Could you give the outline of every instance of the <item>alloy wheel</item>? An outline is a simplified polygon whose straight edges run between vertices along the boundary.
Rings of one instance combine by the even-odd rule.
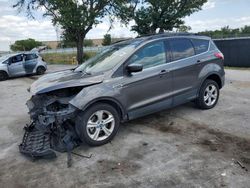
[[[107,139],[112,133],[114,129],[115,125],[115,119],[113,115],[109,111],[105,110],[99,110],[97,111],[91,115],[87,122],[87,126],[86,127],[88,136],[93,140],[97,141],[101,141]]]
[[[207,106],[211,106],[214,105],[217,100],[218,96],[218,91],[215,85],[211,84],[209,84],[206,88],[204,94],[204,101]]]

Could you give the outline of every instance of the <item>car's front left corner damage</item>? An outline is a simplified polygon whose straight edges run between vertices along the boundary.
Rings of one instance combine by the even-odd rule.
[[[74,120],[76,116],[79,111],[79,109],[70,104],[69,101],[73,99],[82,89],[82,87],[77,87],[75,88],[71,88],[63,89],[46,93],[33,95],[30,100],[26,103],[29,110],[30,120],[31,118],[31,124],[25,127],[25,132],[22,143],[19,145],[20,152],[30,156],[33,158],[45,157],[47,158],[56,157],[55,151],[63,152],[66,151],[70,151],[80,143],[80,141],[75,131]]]

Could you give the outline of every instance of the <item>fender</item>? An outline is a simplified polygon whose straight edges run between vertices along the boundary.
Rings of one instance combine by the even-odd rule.
[[[120,90],[107,85],[104,83],[101,84],[93,85],[82,89],[71,101],[69,101],[70,104],[83,111],[85,110],[91,105],[97,102],[102,101],[109,101],[116,104],[118,106],[121,111],[122,119],[126,119],[126,111],[124,108],[124,104],[121,103],[119,99],[121,96]]]
[[[1,64],[0,62],[0,71],[2,71],[6,72],[8,76],[10,76],[12,75],[9,75],[8,66],[7,64]]]
[[[224,77],[225,73],[221,67],[220,65],[213,63],[215,64],[208,64],[202,68],[198,77],[199,81],[198,90],[197,96],[198,95],[200,88],[205,80],[210,76],[213,75],[217,75],[219,77],[222,84],[223,85],[224,85],[224,81],[222,77]]]

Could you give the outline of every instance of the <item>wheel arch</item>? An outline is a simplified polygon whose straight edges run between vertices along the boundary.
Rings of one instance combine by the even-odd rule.
[[[100,97],[102,98],[98,98],[91,101],[86,104],[81,110],[84,111],[91,107],[92,106],[98,103],[105,103],[110,105],[116,109],[121,119],[121,121],[126,121],[127,119],[127,114],[121,103],[115,99],[110,97]]]
[[[6,73],[9,77],[9,75],[8,71],[4,70],[0,70],[0,72]]]
[[[212,80],[216,82],[218,85],[220,90],[222,87],[222,81],[221,77],[217,74],[213,73],[214,74],[211,74],[208,76],[206,78],[203,82],[208,79]]]
[[[204,81],[209,79],[214,80],[218,85],[220,90],[223,86],[223,82],[221,76],[216,72],[211,72],[211,73],[205,76],[204,77],[200,82],[199,85],[197,93],[197,97],[198,96],[203,83],[204,83]]]
[[[46,67],[43,65],[39,64],[36,68],[36,70],[40,67],[44,68],[46,72]]]

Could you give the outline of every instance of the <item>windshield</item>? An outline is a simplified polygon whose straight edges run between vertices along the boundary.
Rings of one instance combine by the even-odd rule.
[[[1,57],[0,58],[0,62],[2,62],[8,59],[11,55],[5,55]]]
[[[86,72],[84,73],[90,74],[95,73],[104,72],[113,68],[122,60],[123,60],[126,55],[131,53],[135,49],[138,42],[134,41],[135,42],[126,43],[122,43],[110,46],[98,54],[94,57],[90,59],[75,69],[75,71]]]

